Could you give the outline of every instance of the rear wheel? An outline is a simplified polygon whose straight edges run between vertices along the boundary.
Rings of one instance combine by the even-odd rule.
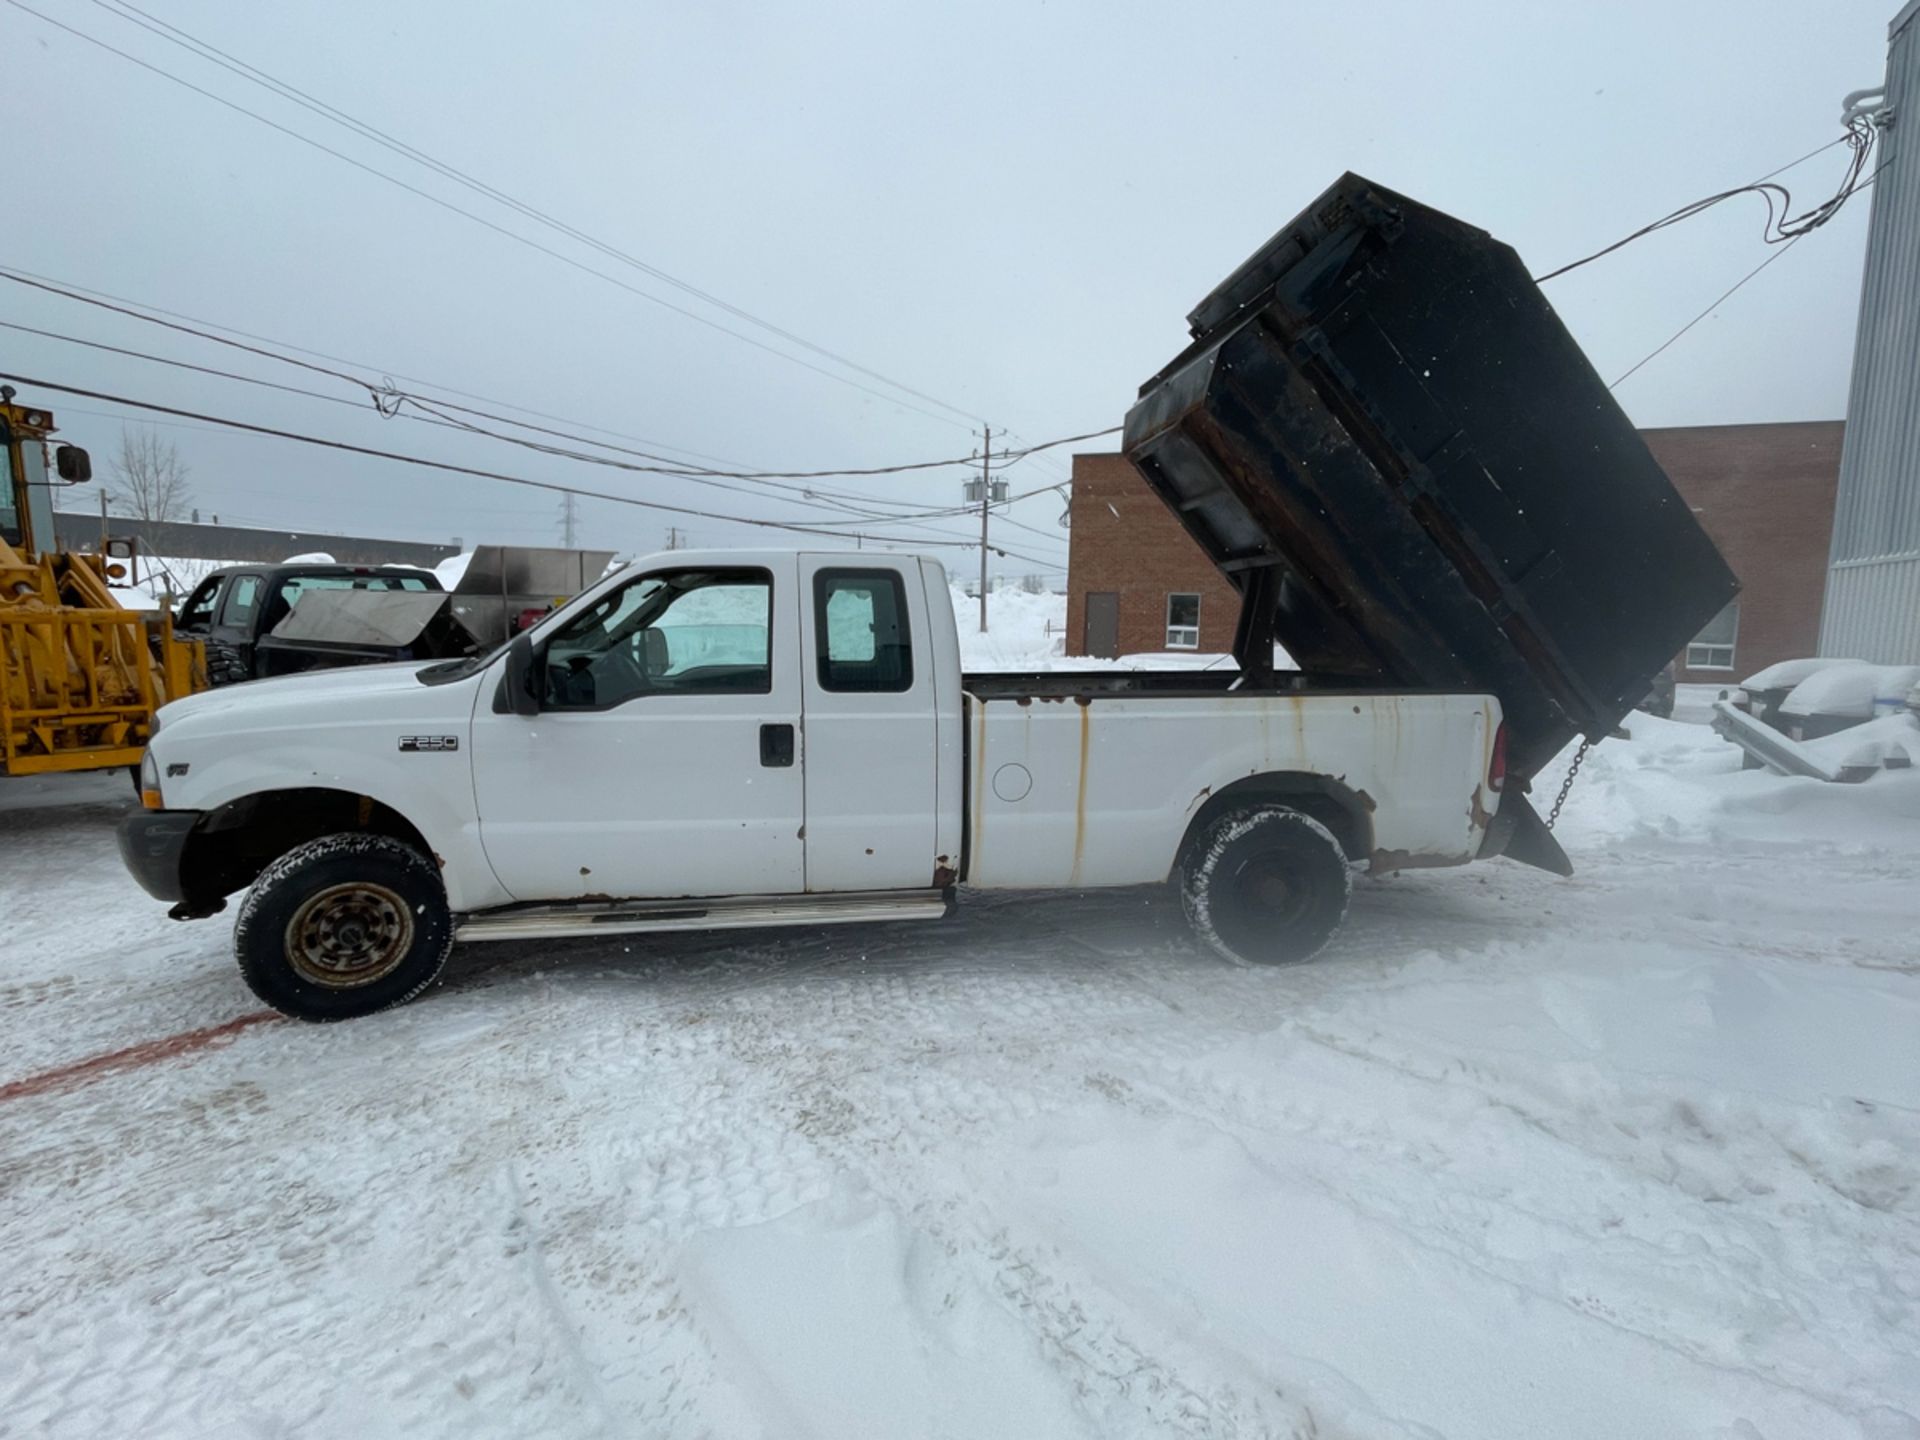
[[[1186,915],[1195,932],[1224,957],[1245,964],[1283,964],[1307,960],[1322,949],[1340,925],[1348,906],[1352,873],[1340,843],[1322,823],[1301,812],[1273,805],[1230,813],[1217,819],[1190,849],[1181,869],[1181,894]]]
[[[244,980],[259,998],[284,1014],[310,1021],[332,1021],[369,1014],[411,1000],[438,977],[452,945],[452,923],[441,878],[430,859],[404,842],[387,836],[353,833],[323,837],[295,848],[261,872],[242,905],[235,925],[235,949]]]

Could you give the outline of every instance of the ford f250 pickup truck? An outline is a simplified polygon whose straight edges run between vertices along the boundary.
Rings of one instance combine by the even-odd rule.
[[[315,1021],[359,1015],[410,999],[435,978],[455,940],[931,918],[948,913],[958,890],[1177,884],[1196,932],[1222,954],[1246,962],[1294,961],[1316,953],[1343,918],[1353,870],[1453,865],[1498,853],[1565,874],[1571,865],[1525,797],[1531,782],[1570,741],[1603,739],[1647,692],[1653,675],[1736,593],[1737,582],[1513,252],[1480,230],[1349,174],[1251,256],[1188,316],[1192,342],[1142,387],[1123,428],[1125,455],[1241,596],[1233,673],[963,675],[945,576],[931,560],[783,553],[662,554],[602,580],[536,626],[484,657],[298,677],[197,696],[165,708],[143,768],[143,805],[120,835],[128,867],[179,918],[211,915],[244,889],[234,940],[244,978],[272,1006]],[[1276,640],[1303,668],[1275,672]]]
[[[957,890],[1141,885],[1177,876],[1195,929],[1225,955],[1256,962],[1303,959],[1323,946],[1346,910],[1352,866],[1458,865],[1480,854],[1502,798],[1501,708],[1490,695],[1317,688],[1297,677],[1252,690],[1231,674],[963,675],[947,577],[933,560],[870,555],[675,551],[636,562],[485,659],[316,673],[212,692],[168,707],[145,761],[143,809],[123,827],[124,856],[142,885],[184,917],[212,913],[250,884],[234,930],[241,972],[263,1001],[316,1021],[363,1014],[411,998],[437,976],[455,940],[940,918]]]

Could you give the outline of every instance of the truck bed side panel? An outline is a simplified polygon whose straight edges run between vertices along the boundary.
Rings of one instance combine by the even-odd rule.
[[[975,887],[1016,889],[1153,883],[1166,879],[1194,816],[1215,795],[1236,782],[1275,773],[1322,776],[1351,792],[1371,823],[1368,854],[1348,857],[1380,869],[1463,863],[1475,856],[1498,797],[1484,785],[1499,708],[1488,696],[1263,694],[1177,697],[1103,696],[982,700],[968,696],[967,734],[970,750],[968,879]]]

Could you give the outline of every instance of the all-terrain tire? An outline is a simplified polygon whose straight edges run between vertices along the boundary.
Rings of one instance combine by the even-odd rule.
[[[215,687],[244,682],[253,678],[250,670],[241,657],[238,649],[229,642],[208,637],[204,642],[209,684]]]
[[[1265,965],[1295,963],[1310,959],[1326,945],[1346,915],[1353,874],[1339,841],[1322,823],[1301,812],[1274,805],[1229,812],[1213,822],[1189,849],[1181,867],[1180,888],[1184,910],[1195,933],[1223,956],[1238,963]]]
[[[439,977],[452,945],[453,925],[442,880],[433,862],[414,847],[389,836],[345,832],[316,839],[289,851],[262,871],[240,906],[233,935],[236,955],[245,982],[262,1001],[286,1015],[312,1022],[336,1021],[369,1014],[410,1001]]]

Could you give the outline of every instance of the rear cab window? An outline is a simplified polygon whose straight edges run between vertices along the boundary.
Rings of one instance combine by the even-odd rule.
[[[814,578],[815,629],[817,640],[817,676],[820,689],[831,692],[899,693],[912,687],[913,658],[904,581],[896,570],[847,568],[821,569]]]

